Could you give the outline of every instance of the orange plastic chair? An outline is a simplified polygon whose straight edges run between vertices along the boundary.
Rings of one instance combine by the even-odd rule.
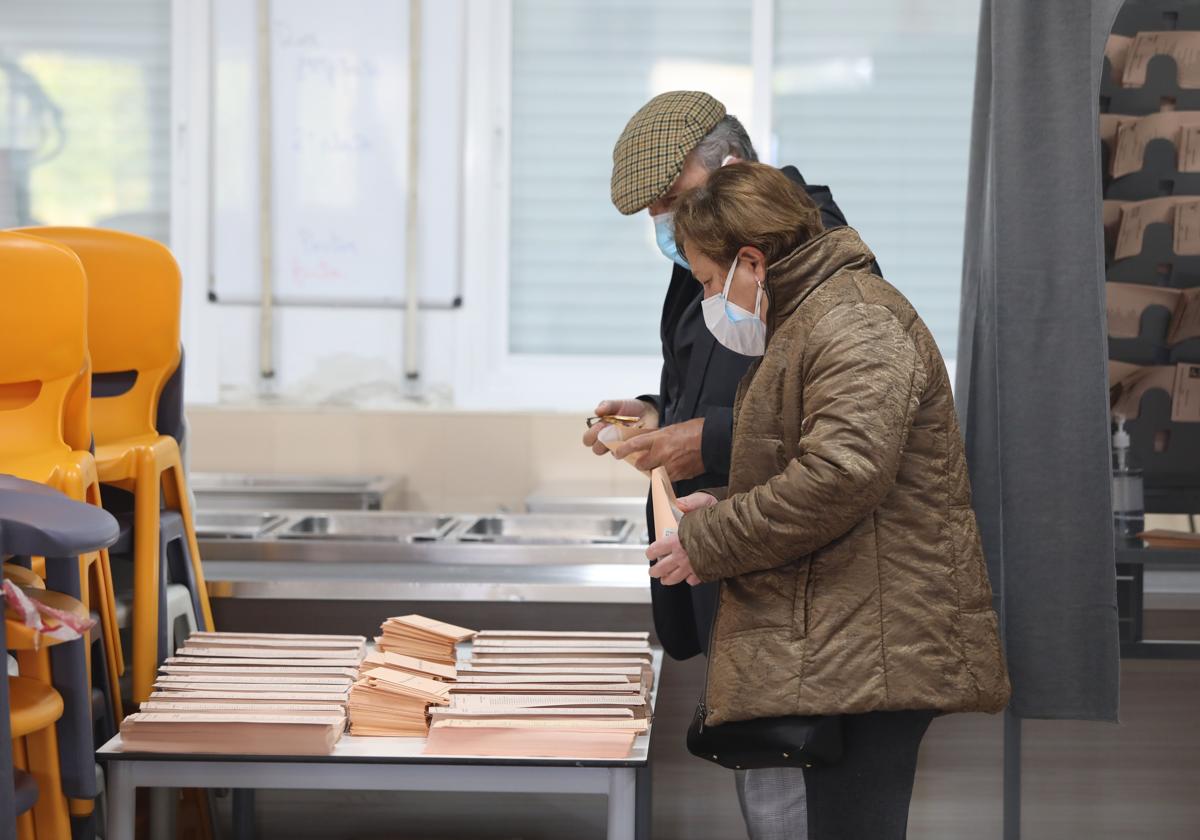
[[[163,386],[180,363],[180,315],[181,281],[179,267],[168,249],[153,240],[117,231],[85,228],[44,227],[25,229],[30,234],[50,239],[76,252],[87,272],[89,288],[88,343],[94,374],[130,374],[133,384],[122,394],[91,399],[96,458],[101,481],[134,493],[133,698],[140,703],[149,697],[157,668],[159,512],[162,502],[182,515],[205,626],[214,628],[178,445],[174,438],[159,433],[154,423]]]
[[[100,506],[100,482],[95,460],[86,448],[75,449],[63,435],[79,431],[65,421],[68,407],[84,402],[88,391],[79,381],[87,370],[86,324],[87,296],[86,276],[78,257],[67,248],[47,240],[15,232],[0,232],[0,471],[48,485],[74,499]],[[94,599],[103,619],[111,685],[116,686],[121,662],[111,575],[106,551],[82,556],[80,569],[81,589],[88,603]],[[109,698],[118,717],[122,712],[119,695]]]

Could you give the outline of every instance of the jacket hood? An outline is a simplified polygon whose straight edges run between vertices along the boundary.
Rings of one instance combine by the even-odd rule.
[[[806,297],[828,279],[844,269],[871,272],[874,256],[855,230],[849,227],[837,227],[823,231],[768,267],[766,274],[765,291],[769,304],[767,315],[768,338],[796,310]]]

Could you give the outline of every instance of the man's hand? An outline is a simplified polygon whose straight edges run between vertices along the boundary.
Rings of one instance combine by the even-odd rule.
[[[658,466],[664,466],[672,481],[682,481],[701,475],[705,472],[701,449],[704,418],[696,418],[691,420],[639,435],[614,447],[613,455],[620,460],[633,455],[629,462],[638,469],[648,472]]]
[[[648,547],[646,555],[652,564],[649,571],[651,577],[659,579],[663,585],[674,585],[684,581],[693,587],[701,582],[692,569],[690,560],[677,535],[673,534],[664,539],[656,541]],[[697,492],[676,500],[678,507],[685,514],[717,504],[718,500],[709,493]]]
[[[639,417],[643,419],[643,428],[651,430],[657,428],[658,416],[655,407],[645,401],[634,399],[625,400],[607,400],[598,404],[594,415],[600,417],[618,415]],[[600,432],[610,425],[600,421],[588,429],[583,436],[583,444],[591,449],[596,455],[604,455],[610,451],[606,445],[598,439]]]

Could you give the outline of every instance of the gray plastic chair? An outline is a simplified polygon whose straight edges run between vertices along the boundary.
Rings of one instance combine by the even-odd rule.
[[[104,509],[72,500],[44,485],[0,474],[0,555],[46,557],[46,587],[78,599],[82,593],[79,572],[79,555],[111,546],[120,532],[115,518]],[[54,688],[63,696],[64,712],[57,725],[63,790],[72,799],[94,799],[97,794],[90,695],[84,638],[53,647],[50,652]],[[0,796],[0,839],[15,833],[15,781],[11,764],[11,750],[0,748],[0,790],[14,790],[14,796]],[[72,832],[75,837],[95,837],[95,819],[91,817],[72,819]],[[1,737],[11,741],[9,725],[7,680],[3,680]]]

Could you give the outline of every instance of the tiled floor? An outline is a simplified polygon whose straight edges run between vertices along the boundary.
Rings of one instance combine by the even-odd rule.
[[[1033,721],[1024,723],[1024,840],[1197,840],[1200,836],[1200,662],[1124,661],[1122,669],[1122,722],[1118,725]],[[264,792],[259,797],[260,837],[264,840],[515,840],[585,840],[604,837],[605,803],[599,798]],[[908,834],[915,840],[989,840],[1001,837],[1001,723],[998,717],[959,715],[936,720],[924,744]],[[655,840],[735,840],[744,836],[730,774],[686,755],[681,742],[699,678],[701,662],[673,663],[663,680],[655,738]],[[1200,638],[1200,613],[1149,615],[1148,628],[1162,636]],[[638,617],[616,614],[597,619],[613,627]],[[571,617],[543,614],[541,626],[553,626]],[[438,613],[449,621],[464,618]]]

